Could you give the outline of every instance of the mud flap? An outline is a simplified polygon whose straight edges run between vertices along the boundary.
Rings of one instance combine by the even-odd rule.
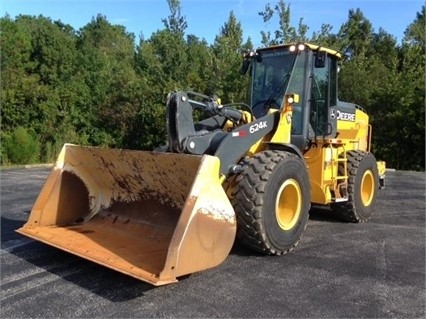
[[[220,161],[217,157],[205,155],[201,156],[76,146],[65,144],[33,207],[27,223],[16,231],[22,234],[155,285],[161,285],[177,281],[178,277],[219,265],[228,255],[234,242],[236,229],[235,213],[222,187],[219,177]]]

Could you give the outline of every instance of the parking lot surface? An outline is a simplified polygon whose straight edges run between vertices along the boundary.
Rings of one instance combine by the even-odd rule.
[[[215,268],[191,275],[172,285],[156,287],[52,247],[19,235],[14,230],[23,226],[51,168],[20,168],[1,170],[1,318],[219,318],[425,318],[425,172],[388,171],[385,189],[379,191],[376,213],[369,222],[360,224],[345,223],[335,218],[326,210],[312,209],[306,230],[301,241],[294,251],[284,256],[276,257],[258,255],[236,244],[225,262]]]

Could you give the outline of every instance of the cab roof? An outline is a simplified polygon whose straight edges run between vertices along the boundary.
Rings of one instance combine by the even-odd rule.
[[[310,50],[315,51],[322,51],[326,52],[331,55],[335,56],[338,60],[342,59],[342,56],[340,52],[324,47],[309,43],[303,42],[305,43],[291,43],[276,45],[265,47],[258,49],[259,50],[266,50],[272,48],[288,47],[292,45],[297,45],[295,46],[302,44],[309,48]]]

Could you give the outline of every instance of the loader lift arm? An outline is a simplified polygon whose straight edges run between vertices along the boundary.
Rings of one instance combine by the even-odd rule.
[[[183,153],[187,153],[197,155],[208,154],[216,156],[220,159],[221,164],[220,171],[221,175],[227,175],[231,173],[238,162],[249,149],[259,140],[276,129],[279,119],[279,113],[277,112],[270,114],[246,124],[242,123],[243,116],[243,112],[232,107],[219,105],[214,99],[207,96],[192,92],[177,91],[171,94],[168,99],[167,104],[167,121],[169,150],[172,152]],[[194,124],[192,112],[194,108],[198,108],[202,110],[213,114],[213,116],[204,121]],[[228,120],[240,125],[230,132],[226,132],[223,128]],[[201,97],[205,101],[198,101],[189,97]]]

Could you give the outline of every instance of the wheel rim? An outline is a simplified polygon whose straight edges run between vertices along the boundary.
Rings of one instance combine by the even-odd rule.
[[[300,215],[301,209],[302,195],[300,187],[296,180],[292,179],[288,179],[283,183],[278,192],[276,202],[275,208],[276,218],[280,228],[284,230],[288,230],[294,227],[298,220]]]
[[[367,170],[364,174],[361,181],[361,200],[363,205],[368,207],[371,203],[373,199],[375,189],[374,186],[374,178],[373,174],[371,170]]]

